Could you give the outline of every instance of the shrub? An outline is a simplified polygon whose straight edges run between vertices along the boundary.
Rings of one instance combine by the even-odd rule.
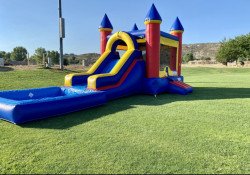
[[[195,60],[195,58],[193,54],[194,53],[188,53],[183,56],[183,62],[185,63],[189,63],[187,62],[191,61]]]

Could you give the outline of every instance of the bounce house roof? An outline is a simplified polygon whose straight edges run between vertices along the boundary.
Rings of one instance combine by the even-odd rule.
[[[161,23],[162,19],[156,8],[154,4],[153,3],[149,11],[146,16],[144,24],[145,22],[146,26],[148,23]],[[135,23],[132,29],[133,30],[126,32],[136,37],[136,39],[145,39],[146,30],[145,29],[141,30],[138,30],[138,28],[136,24]],[[176,30],[184,31],[184,29],[178,17],[177,17],[174,23],[171,28],[171,31]],[[169,39],[175,41],[179,41],[179,39],[178,37],[166,32],[160,31],[160,35],[161,37]],[[110,23],[105,13],[105,15],[103,21],[101,25],[106,22],[107,21]],[[145,42],[145,40],[140,40],[141,43]],[[108,36],[106,37],[109,38],[110,38],[112,34]],[[110,25],[112,26],[111,23]],[[106,26],[105,28],[107,28]]]
[[[136,30],[128,31],[128,33],[134,36],[138,39],[143,39],[145,38],[145,34],[146,30],[144,29],[140,30]],[[166,38],[177,41],[179,41],[179,38],[175,36],[165,32],[161,31],[160,32],[160,36]],[[106,37],[109,38],[112,36],[112,32],[111,34]]]
[[[139,38],[145,38],[145,32],[146,30],[144,29],[142,30],[131,31],[127,32],[130,33],[130,34]],[[179,41],[178,37],[175,36],[165,32],[161,31],[160,30],[160,34],[161,36],[172,40]]]
[[[152,21],[153,20],[162,21],[162,19],[156,8],[154,4],[153,3],[150,9],[145,18],[145,21]]]
[[[178,17],[177,17],[170,30],[172,31],[177,30],[184,31],[184,29]]]
[[[114,29],[113,28],[113,27],[107,15],[105,14],[99,27],[99,29],[104,28]]]
[[[135,23],[131,31],[137,31],[138,29],[137,25],[135,24],[137,23]]]

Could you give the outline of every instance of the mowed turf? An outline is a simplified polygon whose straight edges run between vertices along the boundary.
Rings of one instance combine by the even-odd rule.
[[[167,94],[155,96],[138,95],[113,101],[103,106],[82,111],[58,117],[46,119],[18,126],[0,120],[0,173],[250,173],[250,69],[226,68],[184,68],[185,81],[194,87],[193,94],[186,96]],[[62,85],[64,76],[69,72],[40,69],[36,70],[0,72],[0,89],[3,90]]]

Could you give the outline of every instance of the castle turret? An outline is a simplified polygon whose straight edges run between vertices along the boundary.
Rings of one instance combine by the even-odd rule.
[[[107,41],[107,36],[110,35],[113,29],[113,27],[107,15],[105,14],[101,23],[99,27],[100,35],[100,50],[101,54],[105,52]]]
[[[161,17],[158,12],[154,4],[153,3],[145,19],[144,23],[146,26],[146,31],[145,35],[146,41],[146,77],[149,78],[157,78],[159,77],[160,63],[160,25],[162,21]]]
[[[135,23],[131,31],[137,31],[138,29],[137,25],[135,24],[137,23]]]
[[[179,44],[178,49],[177,53],[178,51],[177,66],[177,73],[179,77],[181,75],[181,71],[182,57],[182,37],[184,30],[184,29],[178,17],[177,17],[170,30],[170,33],[175,36],[179,38]]]

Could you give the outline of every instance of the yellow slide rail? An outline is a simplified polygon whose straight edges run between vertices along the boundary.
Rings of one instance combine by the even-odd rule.
[[[118,32],[114,34],[113,34],[109,40],[108,41],[105,52],[111,52],[113,48],[112,48],[115,42],[119,40],[121,40],[125,42],[127,46],[127,50],[114,67],[111,71],[110,73],[101,74],[93,75],[88,78],[88,88],[91,89],[97,89],[96,84],[96,82],[98,78],[115,76],[118,73],[129,58],[131,56],[135,49],[134,43],[130,36],[127,33],[123,32]]]
[[[92,75],[97,69],[106,58],[109,55],[110,51],[105,51],[94,64],[87,72],[79,73],[75,73],[69,74],[65,76],[65,86],[72,86],[72,81],[73,77],[82,76]]]

